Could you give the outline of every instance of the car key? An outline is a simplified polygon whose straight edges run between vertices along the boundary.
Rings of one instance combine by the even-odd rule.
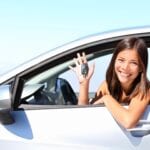
[[[88,64],[87,63],[83,63],[81,66],[81,73],[85,78],[87,76],[89,69]]]

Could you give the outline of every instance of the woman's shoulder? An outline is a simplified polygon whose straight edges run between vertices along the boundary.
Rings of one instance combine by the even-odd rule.
[[[101,84],[101,86],[107,86],[107,83],[105,79]]]
[[[97,91],[97,93],[101,93],[100,92],[105,95],[105,94],[109,94],[108,86],[106,81],[104,80],[100,85]]]
[[[92,99],[90,102],[92,104],[104,95],[105,95],[107,94],[106,90],[107,92],[107,85],[106,81],[103,81],[98,88],[97,92],[95,93],[95,97],[93,98]]]

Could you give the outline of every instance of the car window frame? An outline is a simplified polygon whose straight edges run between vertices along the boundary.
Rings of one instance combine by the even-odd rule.
[[[46,60],[42,62],[41,62],[37,65],[33,66],[30,68],[22,72],[15,77],[15,83],[12,90],[14,93],[12,96],[12,97],[14,104],[14,109],[15,109],[19,108],[21,93],[22,92],[21,90],[19,95],[17,92],[14,92],[14,88],[17,91],[16,89],[19,89],[16,87],[22,88],[26,80],[34,75],[35,75],[44,70],[47,70],[45,69],[53,66],[58,64],[57,63],[60,61],[63,62],[68,60],[76,56],[76,53],[85,51],[87,55],[91,53],[91,52],[94,53],[99,51],[102,54],[108,53],[112,53],[114,48],[119,41],[123,38],[125,37],[123,36],[124,37],[120,36],[122,37],[118,37],[110,39],[99,41],[97,41],[97,43],[86,45],[87,46],[83,45],[79,46],[72,49],[69,49],[65,52],[61,53],[55,57],[49,58]],[[145,38],[148,45],[150,44],[150,37],[146,37],[148,38]],[[57,106],[62,108],[65,106]],[[85,106],[83,107],[87,107],[89,106]],[[145,37],[140,36],[143,38]],[[37,107],[40,108],[40,107],[41,106]],[[43,107],[42,105],[41,109]],[[73,107],[71,106],[70,106],[68,107]],[[50,109],[50,106],[49,107]],[[31,108],[32,110],[32,107]]]

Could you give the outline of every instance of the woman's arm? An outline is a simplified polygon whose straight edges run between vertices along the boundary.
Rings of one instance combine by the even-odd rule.
[[[89,104],[89,96],[88,98],[89,86],[90,80],[94,72],[95,65],[93,63],[90,67],[89,65],[89,69],[87,75],[85,76],[82,74],[81,69],[82,64],[87,64],[87,61],[85,53],[82,53],[82,57],[78,52],[77,57],[78,58],[74,58],[74,62],[76,66],[76,67],[69,66],[69,68],[75,72],[79,82],[79,93],[78,104],[81,105]]]
[[[89,81],[87,81],[89,80],[85,81],[82,83],[80,83],[79,91],[78,104],[79,105],[84,105],[89,104],[89,99],[88,95],[89,89]]]
[[[128,108],[123,107],[123,106],[110,95],[106,95],[104,96],[100,99],[105,105],[117,122],[121,124],[122,126],[126,128],[130,128],[135,127],[139,120],[143,114],[149,102],[149,101],[148,97],[144,99],[140,100],[139,97],[140,96],[137,96],[131,100],[130,104],[129,104]]]

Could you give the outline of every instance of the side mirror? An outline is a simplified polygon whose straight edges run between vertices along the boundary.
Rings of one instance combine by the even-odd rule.
[[[12,116],[11,115],[12,104],[11,100],[10,87],[9,85],[1,85],[0,88],[0,123],[3,124],[10,124],[14,123],[14,120]]]

